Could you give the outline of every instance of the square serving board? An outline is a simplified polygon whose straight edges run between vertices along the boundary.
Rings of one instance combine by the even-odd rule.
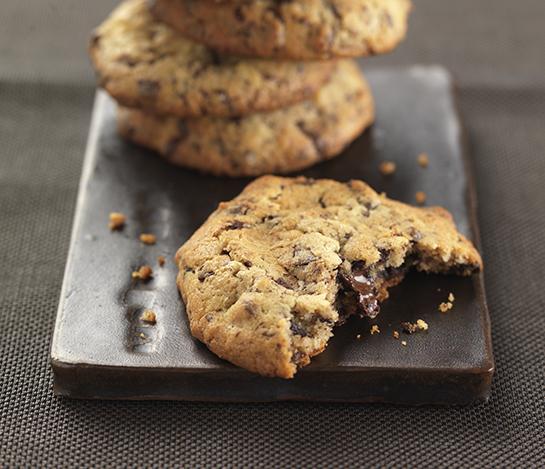
[[[183,305],[175,284],[177,268],[172,258],[177,250],[205,220],[220,202],[235,197],[250,180],[213,178],[170,165],[151,152],[124,142],[116,135],[115,104],[104,92],[97,92],[69,253],[51,351],[55,394],[77,398],[116,399],[161,399],[251,402],[285,400],[377,402],[412,404],[468,404],[487,400],[494,368],[489,321],[482,274],[468,278],[412,273],[392,291],[376,321],[382,333],[370,336],[370,320],[355,318],[336,330],[328,348],[290,380],[260,377],[221,360],[191,336]],[[442,67],[419,67],[370,70],[367,74],[376,100],[377,122],[340,156],[301,173],[307,176],[342,180],[361,179],[395,199],[413,204],[416,191],[425,191],[429,204],[442,205],[452,212],[460,230],[478,244],[475,191],[450,75]],[[428,332],[392,338],[393,330],[401,331],[400,322],[424,319],[429,325]],[[142,264],[154,265],[154,279],[148,283],[132,282],[130,273]],[[108,227],[108,216],[113,210],[127,214],[127,223],[124,231],[111,233]],[[158,317],[156,326],[144,326],[139,319],[142,309],[153,309]],[[398,170],[391,177],[383,177],[378,170],[380,161],[395,161]],[[454,308],[444,315],[437,310],[451,291],[455,296]],[[143,246],[138,239],[140,233],[154,233],[158,238],[155,246]],[[426,170],[417,164],[417,154],[427,152],[431,164]],[[155,262],[160,254],[167,258],[166,266],[159,268]]]

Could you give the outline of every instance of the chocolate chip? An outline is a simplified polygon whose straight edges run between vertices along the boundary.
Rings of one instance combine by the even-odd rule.
[[[210,49],[209,50],[210,58],[210,62],[214,65],[221,65],[223,61],[222,58],[218,52],[214,50]]]
[[[290,327],[291,332],[296,335],[298,335],[302,337],[306,337],[309,335],[306,329],[301,325],[296,322],[292,321]]]
[[[304,356],[305,355],[301,352],[297,350],[293,352],[291,359],[292,362],[297,365],[301,362],[301,360]]]
[[[271,221],[277,218],[277,216],[272,215],[268,215],[263,217],[262,216],[261,223],[264,223],[268,221]]]
[[[171,159],[179,145],[188,137],[189,133],[187,129],[187,125],[184,120],[180,119],[177,123],[178,129],[178,135],[170,139],[166,145],[164,151],[164,155],[167,159]]]
[[[352,261],[351,267],[352,271],[362,272],[366,270],[366,266],[365,262],[361,261],[354,261],[353,263]]]
[[[411,228],[410,232],[410,236],[411,236],[413,241],[417,242],[421,240],[423,236],[422,233],[417,230],[413,228]]]
[[[387,24],[388,27],[392,28],[394,25],[393,19],[390,13],[388,12],[384,12],[382,16],[382,21]]]
[[[304,121],[299,121],[295,123],[300,130],[310,141],[314,147],[317,154],[321,157],[326,157],[326,145],[324,140],[319,135],[312,131],[306,128]]]
[[[290,290],[294,290],[294,288],[290,281],[289,280],[279,277],[281,278],[274,279],[274,282],[283,287]]]
[[[213,272],[211,271],[200,271],[198,275],[198,279],[201,283],[202,282],[207,278],[213,275]]]
[[[235,220],[226,225],[225,230],[236,230],[244,228],[246,226],[242,221],[238,220]]]
[[[380,307],[378,302],[376,289],[374,283],[367,272],[367,270],[361,263],[355,262],[350,273],[340,272],[340,278],[345,287],[351,289],[356,295],[361,316],[366,316],[372,318],[376,317],[380,311]]]
[[[157,80],[153,80],[139,79],[138,84],[139,90],[141,94],[147,97],[155,97],[160,89],[160,84]]]
[[[278,20],[283,23],[284,21],[281,10],[281,6],[279,5],[275,5],[268,8],[267,11],[271,13],[273,17],[274,17]],[[277,3],[282,3],[282,1],[281,1]]]
[[[294,265],[298,267],[303,267],[308,265],[317,260],[317,257],[311,254],[306,256],[302,257],[295,262]]]
[[[101,39],[101,35],[93,31],[90,42],[92,47],[98,47]]]
[[[181,140],[177,137],[174,138],[170,139],[165,148],[164,149],[164,155],[167,159],[171,159],[175,152]]]
[[[241,204],[242,205],[237,205],[230,208],[229,207],[228,213],[233,214],[240,214],[244,215],[248,213],[249,208],[247,205]]]
[[[245,16],[243,10],[241,6],[239,6],[235,8],[234,13],[235,18],[240,22],[244,22],[245,18]]]
[[[388,259],[390,255],[391,251],[387,249],[379,249],[380,255],[380,262],[381,262],[385,263]]]
[[[371,211],[375,210],[379,205],[379,202],[377,201],[370,201],[366,200],[362,201],[358,200],[359,203],[363,204],[369,213],[367,214],[369,215]]]
[[[342,16],[335,5],[332,3],[328,3],[328,5],[335,18],[339,21],[342,21]]]
[[[321,322],[321,323],[326,324],[330,326],[332,326],[336,323],[333,320],[326,318],[321,317],[317,319]]]
[[[250,301],[245,301],[243,304],[245,311],[249,313],[251,316],[255,316],[258,312],[258,308],[256,304]]]
[[[235,110],[233,106],[232,101],[230,97],[225,90],[221,89],[216,89],[212,91],[214,95],[217,96],[220,101],[225,104],[230,114],[234,114]]]
[[[253,263],[252,262],[248,260],[245,260],[242,262],[245,267],[249,268],[253,266]]]

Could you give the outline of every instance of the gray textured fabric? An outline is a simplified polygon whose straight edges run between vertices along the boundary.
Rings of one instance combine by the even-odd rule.
[[[11,466],[287,466],[397,466],[534,467],[543,466],[545,431],[545,300],[542,284],[545,274],[545,191],[542,180],[545,175],[545,108],[544,58],[539,53],[545,38],[541,23],[545,13],[543,0],[417,1],[411,39],[401,51],[376,63],[438,62],[448,64],[460,79],[460,102],[476,170],[487,284],[497,368],[490,403],[471,408],[408,408],[382,405],[298,404],[229,405],[188,403],[88,402],[57,399],[52,395],[48,352],[67,250],[93,95],[82,42],[90,25],[96,22],[112,2],[2,0],[0,22],[0,256],[2,271],[0,278],[0,465]]]

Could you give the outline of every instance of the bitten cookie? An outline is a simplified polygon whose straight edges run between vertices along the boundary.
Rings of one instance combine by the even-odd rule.
[[[235,199],[223,203],[179,250],[176,257],[179,268],[178,285],[184,300],[192,333],[215,353],[237,365],[262,375],[290,378],[315,355],[324,350],[335,326],[353,313],[374,317],[379,311],[379,303],[388,297],[388,288],[399,283],[410,268],[420,271],[469,275],[483,267],[480,255],[470,241],[458,232],[449,213],[440,207],[418,208],[394,201],[378,194],[360,180],[343,183],[330,180],[265,176],[253,182]]]
[[[186,36],[220,51],[255,57],[286,58],[301,60],[363,56],[388,52],[401,42],[406,34],[408,18],[411,7],[410,0],[306,0],[288,1],[266,0],[151,0],[152,11],[157,18],[169,24]]]
[[[172,163],[216,175],[239,176],[253,176],[271,173],[286,173],[302,169],[337,155],[373,121],[374,113],[372,96],[369,88],[357,65],[353,61],[346,60],[339,63],[330,82],[322,88],[314,98],[287,108],[267,113],[255,114],[240,118],[219,118],[205,117],[188,119],[160,116],[129,108],[120,108],[118,112],[118,131],[124,138],[157,151]]]
[[[90,54],[101,85],[120,103],[125,106],[143,108],[161,114],[174,114],[182,117],[207,115],[220,116],[238,116],[257,111],[272,110],[296,103],[313,95],[330,77],[335,64],[326,62],[275,62],[222,56],[207,48],[182,37],[168,26],[154,19],[150,13],[145,0],[127,0],[119,6],[95,32],[90,45]]]

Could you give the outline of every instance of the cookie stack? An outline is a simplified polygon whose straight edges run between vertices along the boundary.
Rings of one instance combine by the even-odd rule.
[[[128,140],[153,149],[173,163],[208,173],[237,177],[296,171],[337,155],[367,127],[372,123],[374,115],[372,94],[356,63],[346,58],[387,52],[397,45],[405,35],[411,0],[296,0],[285,2],[274,0],[125,0],[95,32],[90,45],[90,54],[102,86],[118,103],[118,132]]]

